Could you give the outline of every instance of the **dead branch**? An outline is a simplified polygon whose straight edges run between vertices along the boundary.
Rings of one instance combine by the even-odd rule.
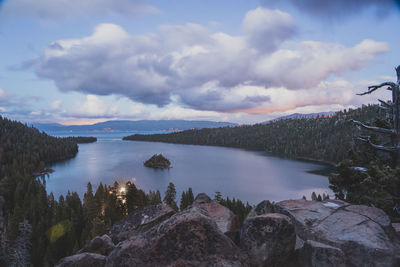
[[[397,147],[388,147],[380,145],[375,144],[370,141],[370,137],[364,138],[358,137],[357,139],[363,142],[365,142],[367,143],[374,148],[378,150],[385,151],[385,152],[394,153],[398,151],[400,149]]]
[[[383,105],[388,108],[393,108],[393,104],[388,104],[387,102],[380,99],[377,100]]]
[[[394,131],[395,130],[383,128],[371,126],[366,125],[359,121],[357,121],[352,119],[349,121],[351,121],[356,124],[366,129],[385,134],[389,134],[392,135],[397,133]]]
[[[364,95],[369,94],[373,92],[382,87],[386,86],[390,87],[386,89],[391,90],[397,86],[395,83],[391,82],[385,82],[379,85],[375,85],[371,86],[368,87],[368,91],[363,93],[358,94],[356,94],[361,96]]]

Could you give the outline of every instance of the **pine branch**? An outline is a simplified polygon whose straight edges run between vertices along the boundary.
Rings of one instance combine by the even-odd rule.
[[[381,133],[385,134],[389,134],[391,135],[395,134],[395,131],[391,129],[382,128],[378,127],[370,126],[363,124],[362,122],[351,119],[350,121],[351,121],[356,124],[364,128],[372,131]]]

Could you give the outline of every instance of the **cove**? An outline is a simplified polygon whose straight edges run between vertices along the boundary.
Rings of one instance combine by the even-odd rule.
[[[160,190],[162,196],[170,181],[175,184],[178,198],[183,190],[192,187],[194,194],[204,192],[211,196],[217,191],[221,192],[224,197],[228,196],[238,198],[251,204],[256,204],[265,199],[276,201],[287,199],[299,199],[304,195],[309,199],[314,190],[317,194],[328,193],[333,196],[326,176],[319,175],[316,171],[326,169],[325,165],[317,163],[288,159],[272,156],[265,152],[223,147],[172,144],[152,142],[128,141],[120,140],[128,133],[104,133],[100,134],[87,134],[98,137],[98,142],[79,145],[79,152],[74,158],[53,164],[51,168],[56,171],[50,174],[46,182],[47,193],[53,192],[55,198],[61,194],[66,195],[68,191],[75,191],[82,197],[86,189],[87,182],[91,182],[95,189],[100,182],[111,186],[115,181],[122,182],[132,181],[137,187],[146,191],[151,190]],[[143,163],[154,154],[161,153],[171,161],[172,169],[158,170],[145,167]],[[65,136],[70,134],[55,134],[59,136]]]

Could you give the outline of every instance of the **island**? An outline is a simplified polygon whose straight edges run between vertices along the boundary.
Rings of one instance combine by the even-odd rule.
[[[159,168],[164,169],[171,168],[171,164],[170,161],[161,154],[154,154],[152,157],[145,162],[144,161],[144,166],[152,168]]]
[[[89,137],[83,136],[77,136],[73,137],[66,137],[69,139],[79,144],[90,143],[96,142],[97,140],[97,138],[96,137],[88,136]]]

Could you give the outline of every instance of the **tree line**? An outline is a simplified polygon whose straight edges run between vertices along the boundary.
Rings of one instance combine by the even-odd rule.
[[[364,105],[360,108],[341,111],[331,116],[325,117],[324,116],[312,118],[290,119],[278,120],[263,124],[245,125],[234,127],[213,128],[188,130],[174,133],[146,135],[136,134],[122,138],[125,140],[150,141],[185,144],[220,146],[234,147],[255,150],[263,150],[271,153],[288,157],[309,159],[333,163],[337,163],[346,158],[349,150],[354,146],[354,137],[360,134],[361,130],[355,128],[349,119],[368,121],[373,121],[376,117],[385,119],[386,113],[379,108],[379,105]]]

